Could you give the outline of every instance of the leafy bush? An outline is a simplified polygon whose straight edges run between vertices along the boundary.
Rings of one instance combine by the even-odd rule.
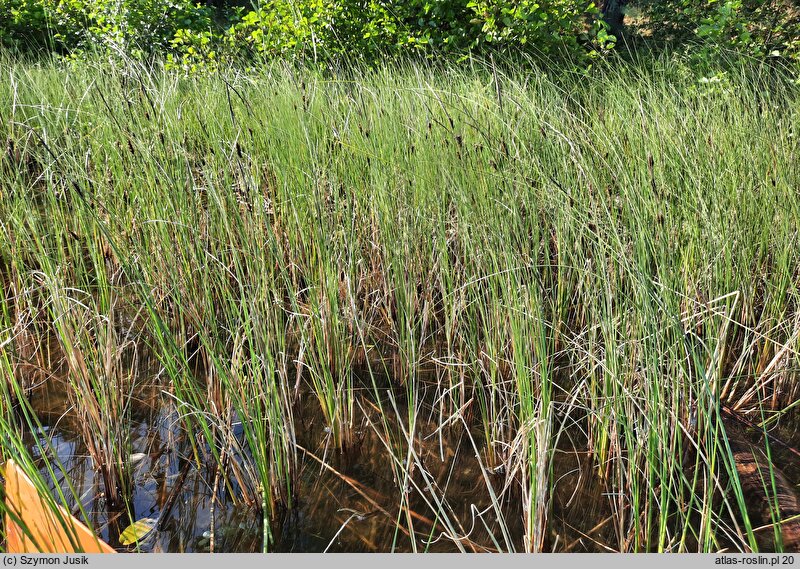
[[[580,51],[580,41],[598,37],[597,10],[591,0],[407,0],[400,2],[385,0],[269,0],[259,3],[255,10],[229,9],[221,17],[206,6],[186,0],[0,0],[0,31],[5,45],[25,49],[51,49],[60,53],[100,49],[135,57],[161,52],[168,53],[168,65],[190,71],[214,68],[221,57],[256,54],[268,57],[301,55],[317,59],[345,55],[349,58],[371,59],[418,51],[434,54],[487,50],[510,52],[528,50],[546,53],[562,49]]]
[[[62,53],[78,50],[104,50],[134,57],[168,49],[178,30],[197,32],[210,29],[212,22],[212,10],[203,5],[195,4],[188,0],[0,0],[0,40],[4,46],[19,49],[49,49]]]
[[[651,27],[659,38],[679,43],[689,40],[701,40],[706,51],[718,52],[724,50],[734,50],[758,57],[772,56],[794,59],[800,63],[800,8],[791,0],[644,0],[643,4],[648,13]]]
[[[227,7],[219,11],[191,0],[0,0],[0,45],[17,50],[46,50],[70,54],[99,50],[128,57],[165,56],[168,66],[189,72],[212,71],[225,61],[240,57],[297,57],[316,61],[340,57],[369,61],[410,53],[462,55],[469,52],[542,53],[566,52],[577,55],[612,46],[615,39],[601,23],[599,11],[593,0],[261,0],[254,9]],[[701,55],[733,49],[751,55],[800,59],[800,11],[792,0],[641,0],[636,3],[647,11],[649,26],[658,37],[677,44],[689,39],[702,44]]]
[[[584,0],[408,0],[401,2],[374,0],[310,0],[302,2],[287,0],[272,0],[244,16],[234,28],[234,37],[259,52],[269,54],[285,54],[299,49],[314,56],[343,54],[370,57],[416,51],[460,53],[488,48],[497,51],[532,49],[546,53],[554,50],[579,48],[578,39],[598,27],[594,18],[597,12],[592,1]]]
[[[50,46],[52,11],[47,9],[46,3],[36,0],[0,0],[0,47],[21,49],[34,46],[41,47]]]

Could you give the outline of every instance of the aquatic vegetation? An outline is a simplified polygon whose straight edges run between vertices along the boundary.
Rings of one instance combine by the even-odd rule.
[[[800,327],[798,307],[798,87],[763,66],[728,69],[724,85],[699,83],[676,60],[663,60],[552,76],[535,67],[508,72],[473,61],[456,71],[415,64],[323,74],[281,65],[188,78],[133,62],[123,67],[12,64],[0,89],[0,137],[6,141],[0,163],[0,424],[4,458],[14,458],[64,500],[89,508],[112,543],[128,524],[108,510],[122,508],[128,520],[158,519],[142,550],[693,551],[780,549],[796,542],[797,445]],[[77,459],[81,448],[91,455],[91,467]]]

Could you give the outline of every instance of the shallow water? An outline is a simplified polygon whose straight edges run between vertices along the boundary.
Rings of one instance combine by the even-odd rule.
[[[298,465],[291,507],[280,509],[269,523],[273,537],[268,550],[285,552],[468,551],[524,550],[523,500],[518,482],[506,483],[504,466],[487,467],[487,451],[475,413],[463,412],[463,421],[440,427],[450,412],[441,413],[439,388],[433,376],[418,377],[413,445],[417,458],[407,465],[408,391],[385,378],[366,375],[356,382],[356,400],[352,442],[346,453],[335,450],[315,395],[301,388],[293,411]],[[56,375],[33,390],[29,398],[43,425],[40,432],[30,433],[25,440],[35,457],[37,441],[49,440],[91,521],[105,541],[122,551],[134,550],[119,544],[119,535],[132,519],[163,517],[160,527],[138,545],[142,552],[254,552],[263,550],[263,520],[257,507],[246,504],[232,476],[229,486],[217,479],[213,460],[198,468],[195,462],[186,466],[193,452],[169,388],[158,379],[157,366],[143,365],[136,382],[136,392],[130,403],[130,435],[133,484],[130,518],[107,510],[101,481],[80,434],[79,420],[68,399],[66,383]],[[609,551],[619,542],[612,512],[620,497],[605,490],[579,429],[559,437],[559,447],[553,451],[549,496],[549,515],[543,542],[545,551]],[[795,484],[800,480],[800,463],[785,448],[774,446],[774,461]],[[174,490],[178,496],[168,514],[161,514]],[[68,497],[67,482],[60,476],[53,484],[60,484]],[[797,439],[797,430],[780,433],[789,440]],[[185,465],[188,473],[175,491]],[[233,432],[241,439],[241,428]]]
[[[417,457],[409,467],[401,457],[408,416],[406,388],[365,386],[357,387],[352,448],[343,453],[334,449],[317,400],[311,392],[300,392],[294,411],[299,466],[293,503],[289,509],[281,508],[271,522],[273,551],[471,551],[522,550],[524,529],[519,485],[505,485],[504,467],[484,468],[486,449],[477,425],[456,424],[443,428],[436,401],[437,389],[423,377],[417,393],[414,446]],[[213,551],[262,551],[262,519],[257,508],[243,503],[232,481],[233,494],[220,482],[213,501],[215,467],[197,468],[191,465],[173,507],[158,529],[139,544],[142,551],[199,552],[212,550],[211,529],[214,525]],[[191,452],[170,389],[160,384],[154,368],[138,380],[136,396],[131,402],[130,423],[133,483],[131,519],[158,518]],[[26,437],[29,448],[35,449],[37,439],[49,439],[92,522],[104,540],[123,551],[117,538],[129,521],[124,514],[108,514],[103,497],[103,486],[81,437],[77,416],[67,397],[65,382],[54,377],[32,391],[30,399],[44,428]],[[595,551],[608,539],[609,504],[591,470],[585,451],[566,446],[553,455],[552,517],[545,540],[546,549]],[[390,453],[384,440],[384,423],[392,436],[395,453]],[[448,521],[436,517],[442,502],[447,502]],[[377,402],[385,410],[383,424]],[[57,480],[69,496],[65,480]],[[447,534],[461,536],[458,544]],[[499,497],[494,507],[491,492]]]

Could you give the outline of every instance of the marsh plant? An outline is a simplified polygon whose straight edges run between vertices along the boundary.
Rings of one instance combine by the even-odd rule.
[[[304,500],[297,493],[310,464],[350,485],[393,530],[392,539],[374,548],[423,550],[449,543],[452,549],[670,551],[774,548],[793,543],[797,512],[781,497],[781,450],[796,444],[800,318],[798,310],[799,124],[798,86],[764,65],[730,64],[715,82],[702,81],[674,58],[566,74],[548,74],[530,63],[513,69],[467,60],[458,70],[419,63],[321,73],[280,64],[189,78],[131,61],[122,67],[12,64],[0,89],[0,122],[6,146],[0,165],[0,255],[3,326],[0,349],[7,385],[24,361],[55,369],[57,358],[32,359],[31,337],[40,347],[55,339],[90,453],[109,476],[104,489],[110,504],[131,499],[126,472],[128,401],[136,395],[136,352],[158,361],[160,386],[176,404],[196,468],[211,473],[215,498],[241,503],[262,516],[263,551],[279,544],[281,520]],[[560,516],[584,494],[564,498],[564,456],[577,463],[581,486],[599,488],[583,537],[566,540]],[[380,497],[361,486],[346,465],[357,464],[362,440],[377,440],[398,495]],[[486,499],[472,509],[451,488],[458,473],[444,469],[452,440],[471,450],[475,491]],[[740,473],[743,456],[766,457],[757,485]],[[29,391],[6,389],[0,407],[9,418]],[[318,449],[302,446],[309,433],[319,433]],[[733,424],[749,424],[747,435],[736,434]],[[4,437],[20,437],[7,421]],[[354,512],[335,535],[348,532]]]

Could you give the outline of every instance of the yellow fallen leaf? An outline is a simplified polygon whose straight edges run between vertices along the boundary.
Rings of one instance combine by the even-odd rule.
[[[141,540],[154,529],[157,523],[157,519],[147,518],[143,518],[128,526],[121,534],[119,540],[122,545],[131,545]]]

